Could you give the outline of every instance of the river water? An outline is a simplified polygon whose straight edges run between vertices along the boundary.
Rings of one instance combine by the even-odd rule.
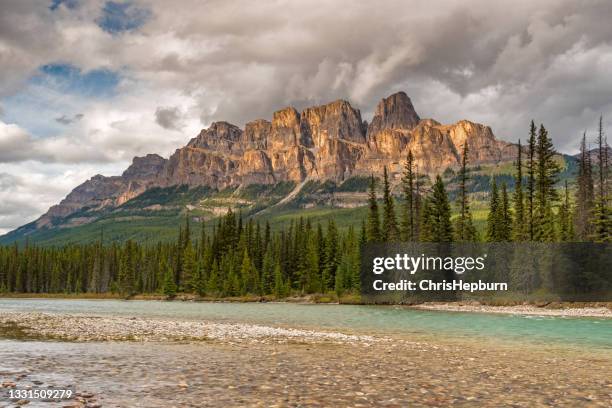
[[[368,334],[399,339],[371,345],[281,344],[268,343],[180,342],[173,343],[36,341],[11,337],[0,340],[0,382],[13,381],[22,386],[73,386],[77,391],[94,394],[88,405],[65,401],[58,404],[31,402],[27,407],[155,407],[280,406],[364,406],[413,407],[428,406],[525,406],[612,406],[612,380],[612,319],[548,317],[428,311],[386,306],[364,306],[269,303],[213,303],[103,300],[0,299],[0,312],[43,312],[58,315],[91,315],[240,323]],[[14,403],[0,397],[0,407],[14,407]]]
[[[359,332],[363,333],[411,335],[415,334],[467,338],[477,338],[573,346],[612,349],[612,319],[576,317],[510,315],[486,313],[450,312],[417,310],[396,306],[368,306],[277,303],[227,303],[100,300],[20,299],[0,299],[0,311],[10,311],[129,316],[249,323],[268,325]]]

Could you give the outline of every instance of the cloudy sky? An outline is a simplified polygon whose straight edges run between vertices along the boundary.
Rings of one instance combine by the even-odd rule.
[[[340,98],[349,99],[368,120],[378,99],[401,89],[408,93],[420,115],[448,123],[464,118],[491,125],[497,137],[512,141],[525,137],[530,118],[546,124],[560,151],[575,152],[578,136],[586,129],[593,137],[597,118],[602,113],[608,130],[612,120],[612,3],[608,0],[522,0],[504,1],[476,0],[355,2],[351,1],[155,1],[2,0],[0,8],[0,234],[33,220],[77,185],[95,174],[119,175],[134,155],[156,152],[166,156],[215,120],[227,120],[241,126],[251,118],[270,118],[272,111],[286,105],[303,107]]]

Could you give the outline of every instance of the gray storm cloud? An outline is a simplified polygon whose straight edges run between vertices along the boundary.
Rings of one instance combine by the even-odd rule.
[[[150,11],[150,19],[137,31],[114,36],[95,26],[102,10],[99,2],[87,2],[73,9],[62,6],[54,11],[39,3],[13,1],[3,4],[0,61],[3,72],[0,93],[9,93],[43,62],[62,60],[84,68],[128,68],[134,77],[153,87],[178,90],[194,99],[203,125],[221,119],[240,124],[258,117],[270,117],[271,111],[290,104],[299,108],[344,97],[362,109],[367,117],[380,97],[402,88],[409,91],[420,114],[448,121],[466,118],[489,123],[501,137],[512,140],[524,135],[530,118],[548,125],[560,149],[574,149],[576,135],[593,126],[598,115],[611,113],[612,25],[608,24],[612,8],[610,1],[465,1],[417,2],[385,1],[377,3],[335,2],[286,2],[188,1],[174,2],[142,0],[138,5]],[[154,117],[162,127],[173,128],[173,112],[161,110]]]
[[[153,152],[167,154],[214,120],[226,120],[239,125],[257,118],[270,118],[273,111],[288,105],[300,108],[341,98],[350,100],[369,119],[378,99],[402,89],[409,94],[420,116],[447,122],[468,119],[490,125],[497,136],[510,141],[525,139],[530,119],[546,125],[559,151],[574,153],[584,129],[593,138],[598,117],[603,113],[606,130],[612,122],[612,1],[524,0],[507,1],[471,0],[351,2],[314,0],[309,2],[267,0],[252,2],[229,0],[135,1],[148,17],[139,28],[111,34],[100,27],[104,1],[82,1],[75,8],[61,4],[52,11],[48,3],[5,0],[0,15],[0,102],[5,112],[0,123],[0,164],[19,164],[19,172],[39,174],[53,164],[64,164],[80,170],[93,163],[120,163],[135,155]],[[11,98],[23,91],[44,64],[69,63],[85,73],[98,68],[118,72],[123,77],[112,100],[74,108],[85,115],[76,120],[59,110],[53,118],[64,124],[65,134],[34,135],[25,123],[10,123]],[[68,187],[41,205],[48,206],[69,191]],[[38,113],[34,104],[30,114]]]

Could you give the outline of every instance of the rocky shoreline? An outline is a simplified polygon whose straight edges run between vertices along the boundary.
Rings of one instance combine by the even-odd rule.
[[[82,342],[97,341],[129,341],[152,342],[181,341],[217,341],[227,343],[307,343],[359,344],[366,345],[376,342],[384,341],[384,338],[362,335],[356,335],[337,332],[308,330],[292,328],[283,328],[241,323],[222,323],[203,321],[191,321],[130,317],[56,314],[29,312],[0,312],[0,335],[3,331],[13,333],[12,337],[24,337]]]
[[[558,304],[557,307],[538,306],[529,304],[506,306],[497,306],[485,305],[478,303],[452,303],[443,302],[439,303],[427,303],[408,306],[413,309],[426,310],[460,312],[510,314],[542,316],[575,317],[585,317],[612,318],[612,308],[601,306],[574,306]]]
[[[320,406],[388,407],[475,406],[489,407],[510,406],[581,406],[608,407],[612,401],[612,385],[608,374],[612,368],[612,356],[607,349],[576,349],[553,345],[509,344],[462,338],[443,339],[439,336],[386,337],[382,335],[369,336],[333,331],[275,327],[252,324],[82,314],[0,311],[0,336],[4,337],[0,351],[0,388],[71,385],[79,392],[78,398],[62,402],[64,407],[159,406]]]

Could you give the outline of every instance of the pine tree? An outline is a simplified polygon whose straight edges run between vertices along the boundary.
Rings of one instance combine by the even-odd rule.
[[[502,188],[500,201],[498,207],[498,213],[496,217],[498,225],[496,229],[498,233],[497,242],[505,242],[510,241],[511,235],[511,231],[512,217],[510,212],[509,201],[506,183],[502,183]]]
[[[368,242],[381,242],[380,220],[379,216],[377,200],[376,191],[376,181],[373,175],[371,177],[369,191],[369,209],[367,227],[367,232]]]
[[[558,214],[559,228],[559,237],[560,241],[565,242],[569,242],[573,240],[574,236],[574,232],[573,228],[571,203],[570,202],[568,184],[566,179],[564,189],[564,196],[562,204],[560,206]]]
[[[186,240],[186,245],[183,251],[183,262],[181,270],[180,285],[180,289],[185,292],[191,292],[195,290],[195,284],[194,277],[196,274],[196,255],[190,240]]]
[[[319,258],[319,244],[317,241],[317,235],[311,234],[308,238],[306,245],[306,254],[305,258],[306,262],[306,287],[308,292],[311,293],[322,292],[321,274],[319,268],[320,261]]]
[[[535,183],[536,173],[536,155],[537,129],[533,120],[531,120],[528,145],[527,177],[526,196],[526,202],[527,206],[526,211],[527,230],[528,240],[533,241],[535,237],[535,195],[536,187]]]
[[[269,244],[266,249],[263,260],[262,269],[262,276],[261,280],[262,292],[265,294],[271,293],[273,285],[274,267],[274,261],[270,244]]]
[[[383,212],[382,229],[381,233],[383,242],[394,242],[399,241],[399,229],[398,229],[396,216],[394,208],[394,200],[391,193],[387,169],[385,165],[383,176],[383,199],[384,205]]]
[[[536,152],[537,156],[535,204],[534,239],[541,242],[551,242],[555,241],[555,223],[553,209],[554,204],[558,197],[557,193],[554,186],[557,180],[559,171],[559,166],[555,160],[555,152],[554,147],[546,129],[541,125],[539,129]]]
[[[495,177],[492,177],[491,186],[490,200],[489,205],[489,212],[487,217],[486,238],[487,242],[494,242],[498,241],[499,235],[499,215],[500,211],[499,208],[500,206],[499,195]]]
[[[277,263],[274,270],[274,294],[277,299],[284,298],[287,294],[286,285],[284,284],[281,269],[280,263]]]
[[[401,221],[403,239],[406,241],[413,241],[417,240],[416,230],[417,232],[416,224],[415,193],[414,161],[414,158],[411,150],[409,150],[406,161],[405,168],[402,180],[402,184],[405,206],[402,216],[402,223]]]
[[[592,225],[590,222],[593,214],[594,194],[594,186],[592,174],[591,154],[588,150],[586,142],[586,132],[584,132],[580,147],[580,154],[578,164],[578,173],[576,181],[577,185],[575,196],[576,206],[574,216],[574,226],[576,238],[580,241],[586,241],[592,237]]]
[[[453,230],[451,220],[451,210],[446,191],[441,177],[438,175],[434,184],[431,198],[429,203],[431,212],[430,219],[432,224],[433,242],[452,242]]]
[[[164,273],[164,278],[162,290],[163,294],[167,296],[168,298],[172,298],[176,295],[177,289],[174,279],[174,273],[170,267],[162,260],[161,268],[166,271]]]
[[[219,266],[217,260],[214,260],[211,269],[207,284],[207,292],[212,295],[215,296],[219,295],[222,285],[220,281],[219,270]]]
[[[244,295],[248,293],[256,293],[258,284],[257,283],[258,279],[257,278],[255,269],[253,264],[246,249],[244,249],[243,253],[241,266],[240,271],[241,290],[241,294]]]
[[[325,264],[323,272],[322,282],[323,292],[326,292],[327,290],[332,288],[335,281],[335,277],[339,262],[339,242],[337,229],[333,220],[329,220],[325,242]]]
[[[429,199],[425,198],[422,202],[421,209],[419,233],[419,242],[434,242],[434,232],[432,216],[432,207]]]
[[[120,265],[119,274],[119,290],[121,294],[127,297],[134,295],[136,292],[135,283],[135,244],[131,241],[127,241]],[[81,283],[79,278],[77,278],[77,282],[75,286],[75,291],[79,290],[79,287]]]
[[[603,117],[600,115],[597,143],[598,171],[598,176],[597,195],[595,201],[593,219],[592,218],[593,228],[593,240],[596,242],[608,242],[612,241],[612,210],[609,204],[608,188],[609,178],[609,159],[608,155],[609,147],[605,138],[603,128]]]
[[[524,194],[523,189],[522,157],[522,147],[519,139],[517,150],[517,159],[515,163],[515,189],[513,194],[514,216],[512,226],[512,239],[518,242],[526,240],[525,227]]]
[[[467,142],[464,142],[461,166],[459,173],[459,192],[457,200],[459,208],[459,215],[455,224],[455,229],[456,241],[461,242],[472,242],[477,240],[477,233],[472,220],[472,216],[470,210],[467,189],[467,185],[469,178],[468,170],[467,166],[468,162],[468,149]]]

